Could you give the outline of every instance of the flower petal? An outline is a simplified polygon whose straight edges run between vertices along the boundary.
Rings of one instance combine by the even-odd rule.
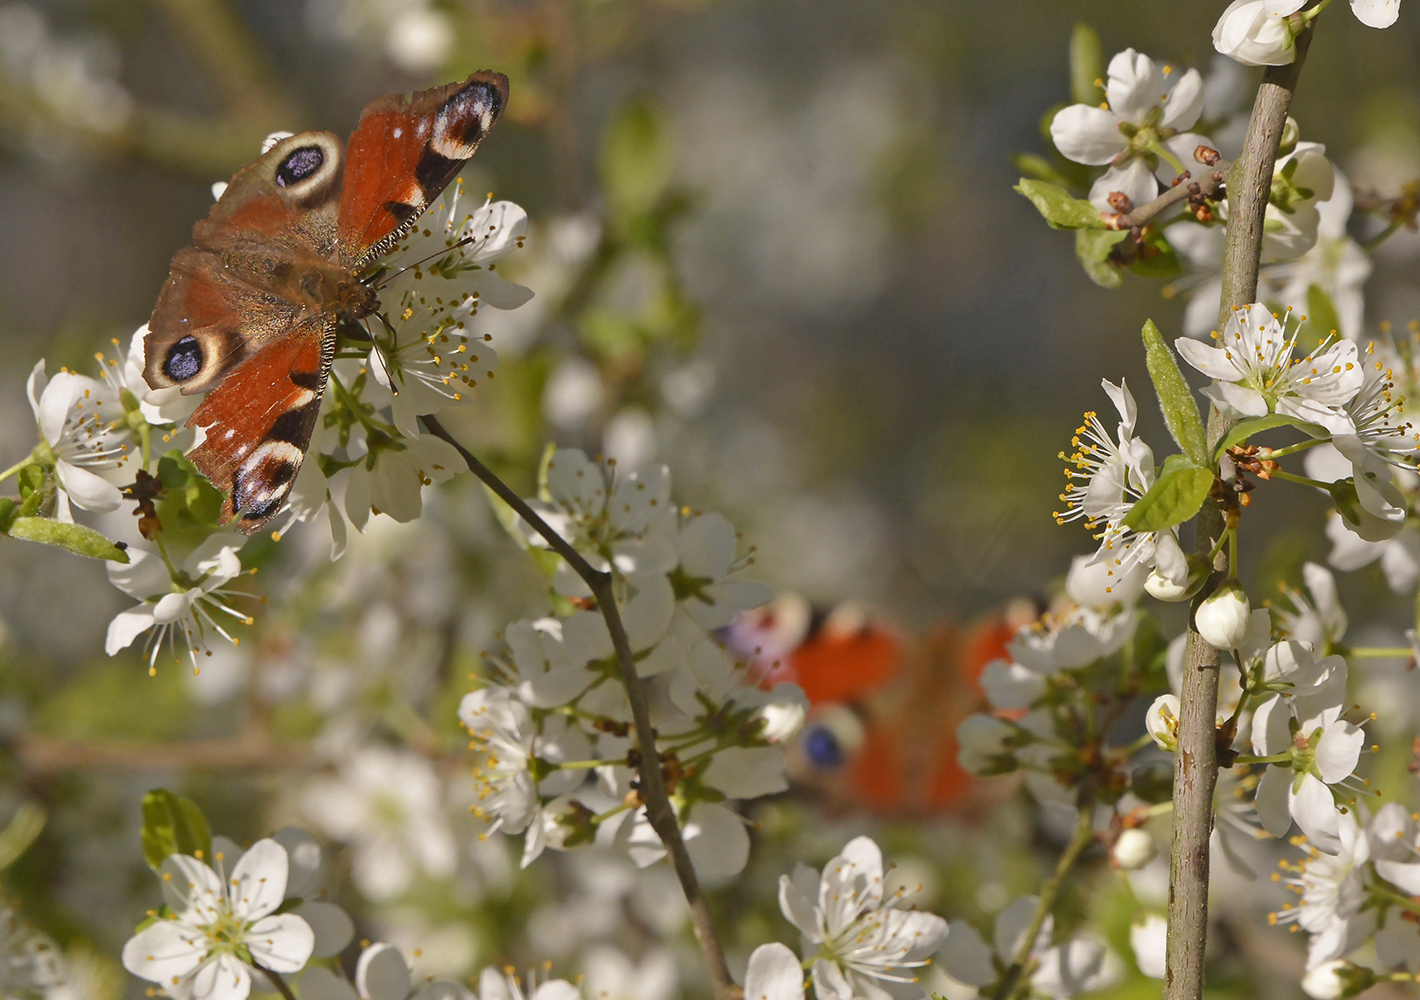
[[[55,472],[60,484],[74,504],[85,510],[101,513],[117,510],[122,503],[123,496],[118,487],[96,474],[59,458],[56,463]]]
[[[368,1000],[406,1000],[410,991],[411,979],[410,969],[399,950],[393,944],[378,942],[366,948],[357,960],[356,983],[359,994]]]
[[[304,903],[292,912],[307,923],[313,933],[312,957],[323,958],[337,955],[348,945],[354,934],[353,921],[340,906],[322,901],[310,901]]]
[[[1362,23],[1374,28],[1382,29],[1394,24],[1399,15],[1400,0],[1351,0],[1351,7],[1355,15]]]
[[[134,975],[147,980],[168,985],[175,978],[185,976],[200,965],[207,955],[207,941],[205,933],[201,929],[171,920],[159,920],[128,940],[123,949],[122,960],[124,967]]]
[[[1108,110],[1077,103],[1062,109],[1054,117],[1050,126],[1051,137],[1060,153],[1072,161],[1092,165],[1103,165],[1128,148],[1128,142],[1120,131],[1118,118]]]
[[[799,959],[788,947],[780,943],[772,943],[759,946],[751,954],[747,968],[744,989],[745,1000],[804,1000],[804,975]]]
[[[1164,127],[1182,130],[1190,129],[1197,121],[1202,112],[1204,100],[1204,89],[1202,77],[1196,69],[1189,69],[1173,85],[1168,93],[1160,123]],[[1185,167],[1190,168],[1190,162],[1185,160]],[[1191,160],[1191,149],[1188,158]]]

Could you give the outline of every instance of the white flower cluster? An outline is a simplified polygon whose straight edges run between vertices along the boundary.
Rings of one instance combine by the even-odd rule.
[[[1306,21],[1317,15],[1325,4],[1315,5],[1308,11],[1302,12],[1307,0],[1233,0],[1221,16],[1213,31],[1213,43],[1217,51],[1245,65],[1260,66],[1287,65],[1296,59],[1296,36]],[[1375,28],[1389,27],[1398,18],[1401,0],[1351,0],[1352,11],[1363,24]]]
[[[738,579],[751,560],[736,558],[737,536],[724,517],[677,508],[671,501],[669,472],[662,466],[619,477],[613,463],[595,463],[577,450],[559,450],[548,459],[542,493],[530,505],[594,567],[612,573],[618,607],[639,673],[649,687],[661,763],[693,862],[704,875],[727,876],[742,870],[750,847],[743,820],[726,804],[787,789],[781,744],[798,730],[808,709],[800,687],[782,683],[764,691],[730,655],[718,634],[738,612],[764,604],[771,596],[768,586]],[[630,708],[608,627],[584,582],[524,524],[519,536],[551,558],[556,614],[512,623],[505,631],[506,648],[488,685],[465,695],[459,713],[483,758],[475,774],[480,792],[475,812],[495,831],[524,835],[524,866],[548,847],[564,850],[598,841],[614,843],[642,867],[660,859],[665,851],[646,818],[638,790]]]

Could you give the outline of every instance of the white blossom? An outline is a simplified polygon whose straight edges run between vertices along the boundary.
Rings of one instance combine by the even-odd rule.
[[[1319,425],[1336,434],[1354,433],[1355,426],[1341,408],[1359,392],[1364,378],[1354,343],[1343,340],[1321,346],[1300,360],[1292,357],[1298,331],[1294,329],[1288,337],[1281,322],[1260,302],[1232,311],[1215,348],[1185,337],[1174,342],[1181,357],[1200,372],[1218,381],[1202,390],[1228,417],[1241,420],[1274,412]]]
[[[233,596],[247,596],[243,592],[226,589],[226,585],[242,572],[237,550],[244,540],[227,532],[212,535],[175,568],[157,550],[129,546],[129,564],[109,562],[106,567],[110,582],[141,603],[120,613],[109,624],[104,651],[111,656],[128,647],[140,634],[152,630],[145,647],[151,673],[156,671],[156,660],[165,643],[174,661],[178,663],[177,639],[181,637],[194,672],[200,669],[198,655],[211,656],[209,646],[214,633],[235,644],[237,640],[221,624],[224,615],[250,625],[251,618],[225,603]]]
[[[190,856],[174,854],[163,863],[164,894],[174,915],[157,919],[128,941],[123,950],[123,965],[133,974],[160,985],[177,1000],[242,1000],[250,994],[252,969],[243,956],[243,951],[264,969],[287,974],[300,971],[311,956],[314,940],[310,926],[296,914],[274,914],[285,898],[288,867],[286,851],[272,839],[262,839],[251,846],[231,870],[229,877]]]
[[[859,996],[875,1000],[927,995],[917,983],[916,969],[922,968],[947,936],[947,923],[938,916],[908,909],[904,890],[886,894],[881,851],[870,838],[860,837],[848,842],[841,854],[828,862],[821,874],[800,863],[791,876],[780,876],[780,910],[802,932],[804,958],[812,961],[811,976],[819,1000],[850,1000]]]
[[[1247,636],[1251,620],[1252,610],[1247,595],[1235,581],[1226,581],[1201,603],[1194,614],[1194,625],[1199,635],[1217,649],[1230,650],[1239,646]]]
[[[408,889],[420,873],[435,879],[448,878],[455,870],[456,850],[443,801],[443,786],[428,761],[418,755],[375,745],[360,749],[345,760],[335,776],[318,778],[306,787],[301,803],[310,821],[331,836],[352,844],[352,878],[358,890],[376,902],[393,899]]]
[[[46,376],[43,359],[33,369],[26,384],[30,402],[48,460],[52,462],[59,491],[55,516],[61,521],[72,522],[71,503],[87,511],[104,512],[116,510],[123,500],[119,488],[101,473],[112,473],[124,463],[134,442],[119,395],[108,383],[63,370],[51,379]]]
[[[1155,914],[1147,914],[1142,921],[1133,923],[1130,929],[1130,943],[1139,969],[1145,976],[1156,979],[1164,979],[1166,975],[1166,954],[1167,920]]]
[[[805,993],[804,973],[799,960],[788,946],[778,943],[760,945],[752,952],[747,966],[744,990],[746,1000],[803,1000]]]
[[[1296,57],[1295,36],[1287,17],[1303,8],[1306,0],[1233,0],[1221,16],[1213,31],[1213,44],[1217,51],[1245,65],[1261,66],[1290,64]]]
[[[1207,139],[1187,131],[1196,123],[1203,106],[1203,86],[1200,74],[1192,69],[1180,74],[1171,66],[1159,67],[1152,59],[1129,48],[1111,58],[1105,87],[1108,100],[1103,108],[1078,103],[1058,111],[1050,125],[1052,140],[1063,155],[1077,162],[1111,167],[1093,186],[1089,199],[1104,211],[1112,210],[1107,200],[1110,192],[1123,192],[1135,206],[1150,202],[1159,191],[1159,180],[1167,183],[1194,164],[1193,151]]]

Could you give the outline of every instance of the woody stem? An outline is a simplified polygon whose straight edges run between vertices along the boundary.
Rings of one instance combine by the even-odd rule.
[[[718,1000],[737,1000],[743,995],[730,976],[718,934],[683,839],[673,807],[670,802],[651,723],[647,695],[635,665],[634,658],[615,597],[612,574],[596,570],[576,550],[482,462],[450,436],[434,416],[420,417],[428,431],[453,446],[468,465],[470,471],[533,528],[591,589],[610,634],[631,708],[639,753],[640,793],[646,804],[647,819],[668,852],[687,901],[693,925]]]

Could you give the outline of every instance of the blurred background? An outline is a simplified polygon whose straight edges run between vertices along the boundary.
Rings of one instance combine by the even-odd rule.
[[[788,933],[772,902],[774,879],[800,857],[821,864],[854,830],[876,830],[940,914],[980,919],[1036,885],[1050,858],[1029,807],[950,775],[917,796],[909,786],[947,769],[944,734],[974,701],[970,683],[1015,599],[1043,600],[1089,536],[1054,522],[1064,449],[1082,410],[1106,408],[1098,378],[1127,376],[1140,399],[1144,437],[1167,440],[1148,390],[1137,333],[1146,316],[1177,336],[1184,302],[1135,277],[1108,291],[1081,274],[1069,234],[1048,231],[1014,185],[1013,153],[1043,153],[1041,115],[1069,99],[1067,40],[1077,20],[1098,28],[1106,56],[1126,47],[1212,73],[1210,34],[1221,4],[787,0],[56,0],[0,6],[0,467],[34,447],[24,380],[37,359],[91,373],[94,354],[147,320],[171,258],[212,202],[211,186],[254,157],[269,131],[320,128],[348,134],[367,101],[496,68],[512,79],[509,111],[463,176],[467,190],[524,205],[533,228],[504,273],[537,293],[528,308],[481,316],[503,363],[498,378],[445,424],[526,493],[546,441],[613,456],[626,467],[668,462],[680,502],[725,513],[756,549],[759,577],[890,636],[883,669],[844,665],[861,718],[900,712],[905,674],[947,707],[922,719],[934,756],[920,770],[878,756],[761,805],[750,872],[716,894],[738,963],[755,943]],[[137,654],[103,657],[106,623],[127,601],[96,566],[46,548],[0,539],[0,815],[31,799],[45,804],[49,825],[3,881],[27,916],[93,965],[95,998],[141,995],[113,961],[154,892],[137,847],[137,800],[162,782],[199,800],[219,831],[246,840],[293,821],[335,841],[332,878],[368,936],[420,949],[417,970],[463,977],[490,961],[588,975],[612,999],[705,995],[670,874],[583,851],[519,876],[512,844],[479,841],[459,808],[468,801],[451,709],[499,627],[539,608],[540,583],[466,477],[435,490],[425,520],[403,527],[383,519],[334,567],[312,527],[268,547],[254,585],[268,600],[250,637],[194,678],[172,669],[148,679]],[[1391,191],[1420,172],[1420,18],[1407,15],[1385,33],[1328,15],[1308,60],[1293,113],[1360,189]],[[1252,586],[1268,590],[1326,554],[1319,499],[1262,489],[1243,544]],[[311,783],[345,781],[359,760],[394,784],[402,766],[437,778],[426,801],[393,801],[389,830],[333,831],[303,811]],[[1419,240],[1404,232],[1381,248],[1367,292],[1367,327],[1420,317]],[[1400,629],[1413,613],[1373,569],[1346,578],[1344,595]],[[350,882],[362,849],[405,859],[393,890]],[[1252,926],[1227,946],[1290,969],[1302,960]],[[1291,995],[1241,962],[1222,986],[1240,996]],[[1256,71],[1241,72],[1236,92],[1245,112]],[[451,862],[427,838],[456,844]],[[1123,991],[1158,990],[1137,975]]]

